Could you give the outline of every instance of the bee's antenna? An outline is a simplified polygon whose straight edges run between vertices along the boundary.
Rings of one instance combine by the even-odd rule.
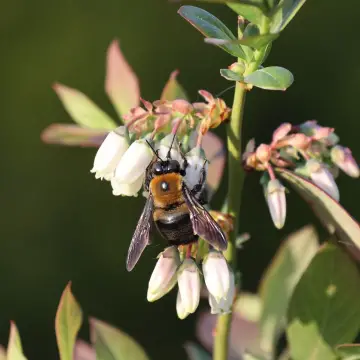
[[[180,118],[177,123],[172,130],[172,134],[174,135],[168,152],[167,155],[167,159],[169,159],[170,158],[171,150],[175,140],[177,132],[179,128],[181,123],[185,116],[181,118]]]
[[[163,161],[159,156],[157,152],[153,147],[149,141],[147,139],[146,141],[148,145],[151,149],[157,158],[161,161]]]
[[[170,157],[172,147],[174,143],[174,141],[176,137],[176,133],[175,132],[170,146],[169,150],[167,154],[167,159],[171,158]]]

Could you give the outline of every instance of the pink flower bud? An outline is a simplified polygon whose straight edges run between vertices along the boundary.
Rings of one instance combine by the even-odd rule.
[[[281,184],[279,180],[275,179],[269,181],[265,190],[265,196],[267,200],[270,212],[274,225],[280,230],[284,225],[286,217],[286,204],[285,187]]]
[[[274,143],[280,140],[286,136],[291,130],[292,129],[292,125],[289,123],[283,123],[273,132],[273,136],[272,141]]]
[[[271,156],[271,148],[269,145],[265,144],[261,144],[256,150],[256,156],[259,161],[263,163],[267,163],[270,160]]]
[[[315,127],[312,138],[315,140],[319,140],[327,138],[334,132],[334,128],[324,127],[317,127],[316,129]]]
[[[353,157],[350,149],[338,145],[338,146],[333,147],[331,150],[331,158],[334,164],[335,164],[343,171],[348,175],[355,178],[359,177],[359,167],[357,163]]]
[[[172,110],[178,112],[182,114],[186,114],[190,113],[193,109],[193,107],[188,101],[181,99],[177,99],[172,102]]]

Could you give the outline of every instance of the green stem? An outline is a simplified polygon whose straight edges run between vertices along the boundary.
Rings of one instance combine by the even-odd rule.
[[[227,136],[229,178],[227,199],[228,213],[234,217],[234,227],[229,239],[228,248],[224,254],[235,274],[236,272],[236,238],[238,234],[239,224],[239,216],[243,186],[245,175],[241,162],[242,158],[241,147],[241,140],[243,117],[245,98],[247,90],[246,84],[237,81],[235,89],[231,119]],[[227,360],[228,356],[229,337],[232,317],[231,313],[229,314],[219,315],[217,321],[213,355],[213,360]],[[244,76],[257,70],[266,50],[266,45],[254,53],[254,60],[246,70]],[[265,34],[269,32],[269,27],[270,23],[268,18],[264,16],[260,29],[261,34]],[[239,29],[239,38],[242,37],[241,29]]]
[[[241,165],[241,135],[243,114],[246,91],[246,87],[244,83],[237,82],[236,84],[230,124],[228,130],[227,140],[229,177],[228,192],[227,200],[228,212],[234,219],[234,229],[230,235],[227,249],[224,255],[235,273],[236,271],[236,248],[235,243],[238,232],[239,216],[241,197],[244,178],[244,171]],[[231,313],[218,316],[214,346],[213,360],[227,360],[228,356],[228,343],[231,321]]]

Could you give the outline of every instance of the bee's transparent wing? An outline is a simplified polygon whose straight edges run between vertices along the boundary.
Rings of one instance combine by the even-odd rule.
[[[194,233],[198,235],[205,240],[216,249],[222,251],[226,250],[227,246],[227,241],[225,236],[221,228],[211,216],[208,212],[200,203],[191,193],[187,187],[183,184],[183,192],[184,198],[189,210],[193,229]]]
[[[146,246],[150,243],[150,232],[153,220],[152,217],[154,205],[153,204],[153,199],[150,193],[136,228],[130,244],[127,257],[126,266],[127,270],[130,271],[134,268]]]

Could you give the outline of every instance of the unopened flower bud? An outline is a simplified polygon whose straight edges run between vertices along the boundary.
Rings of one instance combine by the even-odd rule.
[[[229,290],[230,284],[230,274],[229,267],[225,258],[222,253],[218,251],[212,250],[204,259],[202,267],[205,283],[210,294],[218,301],[223,298],[226,299],[227,294]]]
[[[331,150],[331,158],[333,163],[335,164],[343,171],[348,175],[355,178],[359,177],[359,167],[357,163],[353,157],[350,149],[338,145],[338,146],[333,147]]]
[[[246,66],[246,64],[242,61],[240,62],[236,62],[232,64],[228,67],[229,69],[230,70],[236,73],[241,75],[245,72]]]
[[[226,314],[231,312],[235,294],[235,279],[233,271],[229,268],[230,276],[230,280],[228,292],[227,291],[226,296],[220,299],[216,299],[210,292],[209,294],[209,304],[211,308],[211,313],[214,314]]]
[[[313,183],[319,187],[323,190],[329,195],[337,201],[339,201],[339,191],[335,181],[329,170],[323,165],[318,161],[313,159],[309,159],[306,164],[306,168],[309,174],[309,176]]]
[[[114,130],[109,133],[99,148],[97,152],[94,160],[94,164],[91,172],[94,173],[96,178],[105,178],[106,180],[110,180],[114,173],[115,169],[119,162],[122,157],[127,150],[129,146],[128,142],[125,135],[126,128],[122,126]]]
[[[111,184],[113,191],[113,195],[116,196],[133,196],[137,197],[138,193],[140,190],[143,184],[145,176],[145,174],[142,174],[141,176],[132,183],[129,184],[125,183],[120,183],[116,178],[112,178],[111,180]]]
[[[188,165],[186,169],[186,174],[184,178],[185,183],[191,191],[200,181],[202,174],[206,176],[208,168],[208,163],[206,159],[205,154],[202,148],[198,146],[194,148],[185,155]],[[204,184],[205,186],[205,181]]]
[[[317,127],[316,129],[315,127],[312,138],[315,140],[321,140],[327,138],[332,134],[334,130],[333,128],[325,127]]]
[[[178,250],[176,246],[172,246],[167,248],[161,253],[151,276],[149,282],[147,296],[148,301],[151,302],[157,300],[163,296],[167,293],[175,286],[177,278],[176,274],[177,270],[180,265],[180,258]]]
[[[132,143],[121,159],[115,171],[115,176],[116,180],[120,183],[132,183],[136,180],[143,174],[144,174],[147,167],[150,163],[154,155],[151,149],[144,139],[140,139]]]
[[[256,156],[259,161],[263,163],[267,163],[270,160],[271,156],[271,148],[270,146],[265,144],[261,144],[256,150]]]
[[[176,309],[178,317],[182,320],[186,318],[190,313],[186,311],[184,306],[180,292],[180,290],[179,290],[177,295],[176,304]]]
[[[193,259],[187,257],[181,265],[178,271],[178,281],[179,291],[181,298],[181,303],[185,314],[186,313],[193,313],[197,308],[199,303],[200,297],[200,287],[201,289],[200,273],[196,263]]]
[[[175,134],[169,134],[163,138],[160,142],[158,149],[157,147],[159,157],[164,160],[165,160],[169,155],[171,159],[177,160],[180,164],[182,167],[183,161],[180,151],[180,146]],[[171,147],[170,155],[169,153],[170,147]]]
[[[289,123],[282,123],[273,133],[272,142],[274,143],[280,140],[286,136],[291,130],[292,129],[292,125]]]
[[[176,99],[172,101],[172,110],[176,112],[178,112],[182,114],[187,114],[193,111],[193,107],[188,101],[181,99]]]
[[[279,180],[273,179],[268,182],[265,189],[265,197],[266,197],[271,217],[276,228],[281,229],[284,225],[286,217],[286,204],[285,187],[281,184]]]

